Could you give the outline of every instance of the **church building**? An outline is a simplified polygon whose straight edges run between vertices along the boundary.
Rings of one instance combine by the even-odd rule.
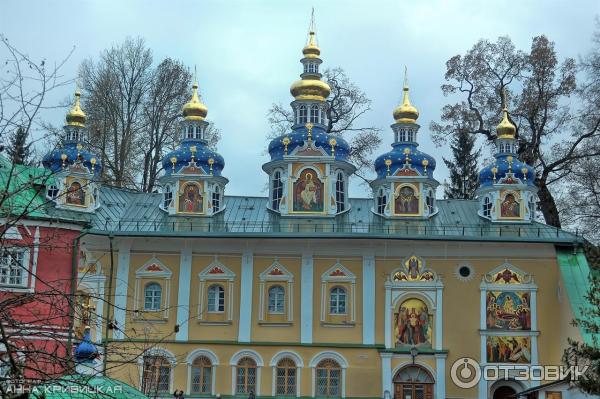
[[[582,251],[583,237],[536,222],[535,170],[517,159],[516,127],[509,121],[506,106],[498,121],[494,162],[480,171],[477,200],[437,199],[436,158],[420,150],[419,112],[410,100],[410,87],[405,80],[402,102],[391,112],[390,150],[376,158],[370,197],[349,198],[349,178],[357,169],[350,161],[351,146],[342,138],[328,132],[326,110],[330,87],[322,78],[321,50],[312,27],[301,55],[300,79],[291,84],[293,127],[268,143],[269,160],[256,175],[257,184],[268,183],[268,196],[227,196],[227,171],[237,166],[209,147],[205,135],[210,122],[196,82],[191,89],[191,100],[183,107],[179,147],[164,157],[160,193],[144,193],[105,185],[98,179],[101,163],[85,149],[85,113],[79,108],[77,123],[67,125],[62,146],[48,154],[43,163],[56,176],[46,190],[51,214],[76,216],[84,224],[80,244],[78,291],[89,299],[91,333],[106,366],[97,370],[137,388],[150,397],[170,398],[175,390],[182,389],[186,398],[215,397],[304,397],[434,399],[457,398],[505,398],[548,381],[482,380],[463,388],[453,378],[468,364],[461,359],[472,358],[478,365],[559,365],[568,337],[589,341],[590,337],[571,326],[587,289],[589,268]]]

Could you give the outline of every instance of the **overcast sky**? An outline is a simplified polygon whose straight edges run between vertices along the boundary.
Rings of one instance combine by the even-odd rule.
[[[227,163],[223,174],[230,179],[227,194],[264,195],[266,177],[260,167],[267,160],[265,135],[269,130],[266,114],[273,102],[290,103],[289,85],[299,76],[301,51],[305,42],[311,7],[315,7],[318,39],[325,67],[341,66],[372,100],[372,110],[361,123],[383,127],[384,144],[377,154],[388,150],[391,139],[392,110],[400,100],[404,66],[408,67],[412,102],[420,110],[420,148],[435,156],[439,164],[435,176],[441,183],[448,174],[440,157],[449,155],[446,148],[437,148],[431,143],[428,126],[431,121],[439,119],[440,109],[446,100],[441,92],[446,61],[454,55],[465,53],[480,37],[494,40],[501,35],[509,35],[520,49],[528,50],[533,36],[544,34],[554,41],[560,57],[577,57],[588,52],[596,14],[600,14],[600,0],[477,1],[407,0],[385,1],[364,0],[264,1],[108,1],[11,1],[1,0],[0,5],[0,31],[17,47],[35,59],[60,60],[75,46],[75,51],[64,71],[75,78],[79,63],[129,36],[142,36],[153,51],[155,62],[168,56],[182,61],[191,68],[197,66],[201,93],[209,110],[208,119],[222,130],[222,139],[217,147]],[[55,125],[61,125],[65,115],[62,109],[45,116]],[[365,187],[354,181],[350,190],[353,196],[366,196]],[[75,88],[66,88],[58,96],[65,99]]]

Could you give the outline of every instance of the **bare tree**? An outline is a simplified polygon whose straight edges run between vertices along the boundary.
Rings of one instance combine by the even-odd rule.
[[[122,44],[104,51],[96,63],[91,58],[82,63],[80,73],[84,92],[83,103],[88,116],[88,124],[90,128],[93,148],[100,153],[105,166],[106,178],[117,186],[131,186],[135,180],[136,166],[143,155],[136,146],[137,140],[146,128],[144,117],[144,100],[151,88],[152,80],[152,51],[146,47],[144,40],[140,38],[134,39],[129,38]]]
[[[340,136],[348,140],[350,144],[350,160],[358,167],[357,174],[361,173],[367,168],[371,168],[373,162],[370,155],[381,145],[380,128],[373,126],[361,126],[360,118],[371,109],[371,101],[363,91],[348,77],[343,69],[338,67],[324,71],[323,76],[331,89],[331,93],[327,100],[327,132]],[[285,107],[281,104],[273,104],[268,113],[268,120],[271,126],[271,132],[268,138],[273,138],[290,129],[294,122],[293,114],[289,107]]]
[[[480,40],[464,56],[458,55],[451,58],[447,63],[446,79],[449,83],[442,86],[444,95],[458,94],[461,98],[458,102],[446,105],[442,110],[441,123],[432,122],[431,128],[438,143],[445,141],[448,136],[459,129],[485,136],[490,141],[496,139],[495,130],[503,106],[502,93],[505,89],[510,95],[510,119],[516,124],[519,145],[518,154],[520,159],[535,168],[540,208],[547,224],[561,227],[558,208],[551,188],[568,175],[570,165],[577,160],[590,158],[599,154],[587,144],[600,136],[600,118],[591,118],[588,112],[568,106],[567,99],[576,92],[576,63],[569,57],[559,62],[553,43],[544,36],[538,36],[533,39],[530,51],[526,53],[516,49],[509,37],[501,37],[495,42]]]

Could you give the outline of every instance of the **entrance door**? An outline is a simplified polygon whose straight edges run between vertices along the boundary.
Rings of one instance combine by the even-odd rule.
[[[512,388],[508,386],[501,386],[494,391],[493,399],[507,399],[516,394],[516,391]]]
[[[397,372],[393,380],[394,384],[394,399],[433,399],[434,381],[430,373],[425,369],[416,365],[412,365],[403,368]]]

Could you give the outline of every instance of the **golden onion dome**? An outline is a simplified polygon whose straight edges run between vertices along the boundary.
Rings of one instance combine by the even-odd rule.
[[[310,100],[325,101],[331,91],[330,87],[327,83],[315,78],[308,78],[299,80],[293,83],[290,88],[290,92],[296,100]]]
[[[182,111],[183,115],[186,120],[204,120],[207,115],[208,111],[206,105],[201,102],[198,93],[198,84],[194,82],[193,86],[193,92],[191,100],[183,106]]]
[[[394,109],[393,114],[396,123],[414,123],[418,119],[419,113],[417,109],[410,103],[409,96],[409,87],[405,84],[403,91],[403,102],[399,106]]]
[[[503,109],[503,117],[501,121],[496,128],[497,136],[498,138],[507,139],[515,138],[516,132],[516,128],[514,124],[509,121],[508,116],[508,110],[505,106]]]
[[[75,101],[72,108],[66,115],[66,119],[67,125],[72,126],[85,127],[86,115],[82,110],[80,104],[80,92],[76,90],[75,94]]]
[[[317,46],[316,41],[315,33],[312,29],[309,33],[309,39],[307,44],[303,49],[302,51],[305,58],[319,58],[320,54],[320,48]]]

